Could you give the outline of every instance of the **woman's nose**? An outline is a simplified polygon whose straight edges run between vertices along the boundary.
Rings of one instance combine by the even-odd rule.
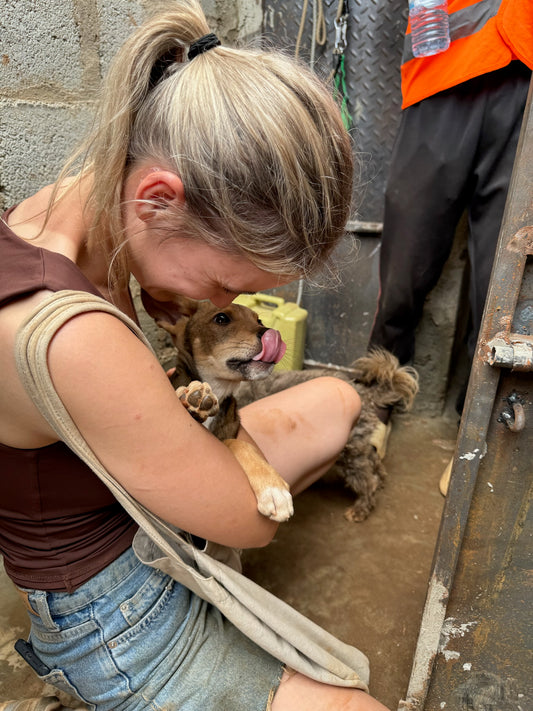
[[[218,308],[224,308],[230,305],[237,294],[220,293],[215,296],[211,296],[209,300]]]

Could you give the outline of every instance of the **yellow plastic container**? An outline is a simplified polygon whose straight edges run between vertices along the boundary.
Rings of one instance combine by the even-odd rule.
[[[298,370],[302,368],[304,355],[306,327],[307,311],[292,302],[287,302],[281,297],[260,293],[249,295],[239,295],[233,302],[249,307],[257,313],[265,327],[277,329],[287,346],[286,353],[280,362],[275,366],[274,370]]]

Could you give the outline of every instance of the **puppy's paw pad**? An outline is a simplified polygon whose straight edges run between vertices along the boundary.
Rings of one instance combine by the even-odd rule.
[[[293,503],[291,494],[285,488],[273,487],[268,487],[262,492],[258,498],[258,509],[261,514],[277,522],[283,522],[288,520],[294,513]]]
[[[180,386],[175,392],[182,403],[192,416],[200,422],[204,422],[209,417],[217,414],[219,408],[217,399],[208,383],[197,381],[192,381],[188,386]]]

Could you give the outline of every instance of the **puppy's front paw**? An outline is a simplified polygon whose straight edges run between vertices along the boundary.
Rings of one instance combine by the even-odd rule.
[[[196,381],[192,381],[189,385],[177,387],[176,394],[184,406],[189,412],[198,422],[203,423],[208,417],[216,415],[219,409],[218,401],[209,384],[205,382]]]
[[[277,522],[283,522],[288,520],[294,513],[292,497],[289,491],[284,488],[269,486],[260,492],[257,497],[258,505],[258,509],[261,514]]]

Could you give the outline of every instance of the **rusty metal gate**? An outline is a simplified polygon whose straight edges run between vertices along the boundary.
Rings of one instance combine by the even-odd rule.
[[[445,505],[410,682],[405,701],[400,702],[400,710],[453,711],[527,711],[533,708],[533,521],[531,506],[533,482],[533,140],[532,83],[526,109],[484,315],[459,432],[449,491]]]

